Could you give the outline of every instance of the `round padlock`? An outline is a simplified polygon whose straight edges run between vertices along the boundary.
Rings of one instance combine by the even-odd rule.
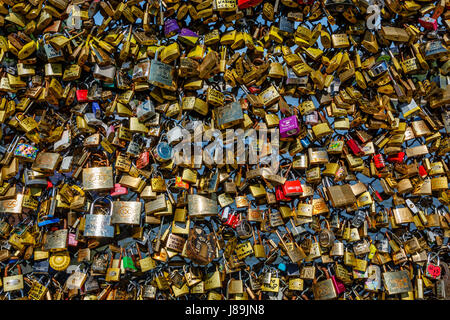
[[[246,220],[240,219],[236,226],[236,231],[240,239],[247,239],[251,237],[252,235],[252,229],[250,223]]]
[[[67,269],[70,263],[70,256],[68,251],[64,251],[66,252],[62,252],[54,254],[49,258],[49,263],[50,267],[57,271],[62,271]]]
[[[319,242],[321,246],[327,248],[332,246],[335,240],[335,236],[333,232],[330,230],[329,223],[326,219],[325,221],[326,221],[327,228],[325,228],[321,229],[318,236],[319,236]]]
[[[153,154],[156,160],[160,162],[165,162],[171,159],[173,155],[173,150],[167,142],[160,142],[153,150]]]

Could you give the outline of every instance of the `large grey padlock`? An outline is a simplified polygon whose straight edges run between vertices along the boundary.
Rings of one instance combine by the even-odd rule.
[[[111,224],[111,217],[113,206],[112,201],[105,197],[99,197],[94,200],[91,205],[90,209],[90,213],[86,215],[86,218],[84,234],[85,237],[95,237],[114,238],[114,228]],[[104,215],[94,214],[94,207],[96,202],[103,199],[108,201],[110,205],[109,212],[108,210],[108,215]]]
[[[143,286],[143,289],[142,294],[143,298],[151,299],[155,299],[156,297],[157,288],[155,286],[148,284],[147,285],[148,281],[147,280]]]
[[[259,280],[259,279],[254,272],[255,271],[253,271],[249,273],[249,281],[250,289],[254,291],[260,290],[261,288],[261,283]]]
[[[363,210],[358,210],[354,216],[351,222],[352,226],[356,227],[354,228],[359,228],[362,224],[364,221],[366,216],[366,212],[362,211]]]
[[[252,228],[250,224],[247,220],[243,219],[240,219],[236,226],[236,232],[238,235],[240,239],[247,239],[251,237],[252,235]]]
[[[98,282],[96,278],[92,276],[91,276],[85,281],[84,286],[84,290],[87,294],[88,293],[98,290],[100,287]]]
[[[304,83],[304,77],[298,77],[295,73],[291,68],[285,68],[286,78],[286,85],[300,85]]]

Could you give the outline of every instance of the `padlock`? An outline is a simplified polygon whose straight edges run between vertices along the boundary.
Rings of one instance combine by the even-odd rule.
[[[113,206],[112,201],[107,198],[99,197],[92,202],[90,206],[90,211],[89,215],[86,215],[86,219],[84,233],[84,237],[97,237],[114,238],[114,228],[111,224],[111,217]],[[106,200],[110,203],[110,207],[107,215],[100,214],[94,214],[95,203],[100,200]]]
[[[121,267],[123,249],[121,247],[120,251],[120,255],[118,260],[117,261],[117,265],[113,267],[113,261],[114,263],[113,254],[111,257],[108,268],[107,267],[106,273],[105,280],[109,282],[117,282],[120,280],[121,270],[120,265]]]
[[[24,282],[20,264],[17,265],[18,273],[19,274],[12,276],[8,276],[8,271],[10,267],[9,263],[5,269],[3,280],[3,291],[5,292],[9,292],[18,290],[22,290],[24,287]]]
[[[437,258],[437,262],[435,263],[434,264],[431,260],[431,254],[428,254],[428,257],[426,267],[425,265],[426,270],[424,275],[430,278],[435,279],[436,279],[440,278],[441,274],[440,260],[438,255]]]

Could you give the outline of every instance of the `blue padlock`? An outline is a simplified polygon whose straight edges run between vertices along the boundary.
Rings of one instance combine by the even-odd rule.
[[[53,218],[55,219],[50,219],[39,222],[38,221],[38,226],[40,227],[51,224],[55,223],[59,223],[60,219],[58,218]]]
[[[96,102],[92,102],[92,112],[95,114],[96,118],[100,118],[101,116],[101,110],[100,105]]]
[[[278,269],[281,271],[285,272],[286,270],[286,265],[284,263],[280,263],[279,265],[278,263]]]
[[[304,148],[308,148],[310,144],[310,142],[308,138],[307,137],[300,139],[300,141],[301,143]]]

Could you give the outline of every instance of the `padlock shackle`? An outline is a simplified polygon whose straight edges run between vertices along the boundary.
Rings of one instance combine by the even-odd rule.
[[[109,203],[110,208],[109,213],[108,215],[110,216],[112,215],[113,207],[113,201],[107,197],[105,196],[101,196],[103,197],[97,197],[91,204],[90,210],[90,214],[93,215],[94,213],[94,211],[95,203],[100,200],[107,200]]]
[[[22,274],[22,270],[20,264],[15,264],[16,268],[17,266],[18,271],[18,275],[21,275]],[[10,267],[10,264],[7,264],[6,268],[5,266],[4,277],[7,277],[7,274]]]
[[[120,263],[122,259],[122,251],[124,250],[121,246],[120,249],[119,264],[119,268],[121,267]],[[112,253],[109,265],[111,268],[112,264],[112,263],[114,259],[114,254],[112,251]]]

